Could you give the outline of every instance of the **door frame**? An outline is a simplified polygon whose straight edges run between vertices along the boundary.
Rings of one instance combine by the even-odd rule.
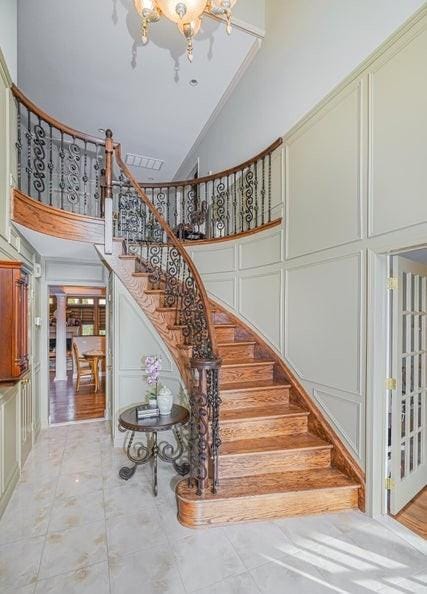
[[[390,373],[391,361],[390,351],[391,307],[390,293],[387,289],[387,279],[389,275],[391,257],[422,249],[427,249],[427,242],[416,245],[412,244],[386,251],[367,249],[367,297],[368,303],[367,330],[367,360],[366,417],[366,512],[373,517],[388,516],[387,493],[385,481],[386,477],[388,393],[385,382]]]
[[[56,279],[49,279],[43,278],[41,285],[40,303],[42,318],[40,353],[40,378],[41,382],[40,397],[40,408],[41,428],[45,429],[50,426],[49,419],[49,366],[48,361],[49,321],[49,287],[57,285],[67,286],[96,287],[100,287],[105,288],[107,295],[108,289],[107,283],[100,281],[75,281]],[[105,411],[108,411],[107,392],[106,394]],[[110,331],[106,326],[106,332]]]

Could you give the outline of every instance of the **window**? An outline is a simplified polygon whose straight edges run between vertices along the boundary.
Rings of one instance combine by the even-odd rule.
[[[82,336],[90,336],[94,335],[94,324],[90,324],[84,323],[82,326]]]
[[[106,334],[106,330],[104,329],[100,329],[99,331],[99,335],[101,336],[105,336]]]
[[[80,298],[73,298],[69,297],[67,301],[67,304],[70,305],[79,305],[80,303]]]
[[[100,306],[105,306],[106,304],[106,299],[104,298],[100,298],[98,302]]]
[[[93,305],[94,303],[94,299],[92,298],[82,298],[81,301],[82,304],[85,305]]]

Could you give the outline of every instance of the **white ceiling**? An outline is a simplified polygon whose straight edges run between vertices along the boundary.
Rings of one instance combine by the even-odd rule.
[[[423,264],[427,264],[427,248],[423,248],[423,249],[414,250],[406,253],[400,254],[402,256],[406,258]]]
[[[194,44],[194,61],[190,65],[185,54],[185,42],[175,25],[164,19],[151,27],[151,42],[144,47],[140,41],[140,20],[134,9],[133,0],[76,0],[70,1],[46,0],[28,1],[18,0],[18,84],[28,96],[46,111],[71,126],[98,136],[98,128],[112,128],[115,139],[121,141],[123,154],[130,152],[162,159],[166,162],[159,172],[137,169],[139,179],[171,179],[257,41],[253,36],[234,27],[231,37],[226,34],[224,25],[208,18],[204,18],[203,27]],[[190,86],[189,81],[195,77],[200,83],[197,87]]]

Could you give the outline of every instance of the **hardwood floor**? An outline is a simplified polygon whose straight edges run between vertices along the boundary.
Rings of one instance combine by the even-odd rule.
[[[426,539],[427,539],[427,486],[422,491],[403,508],[394,518],[409,529]]]
[[[73,382],[72,371],[67,371],[67,382],[54,382],[54,373],[50,372],[49,393],[49,401],[50,423],[59,423],[100,418],[104,418],[105,404],[105,382],[104,375],[100,379],[100,388],[98,392],[94,393],[94,385],[89,383],[84,378],[81,382],[79,393],[75,391],[75,379]]]

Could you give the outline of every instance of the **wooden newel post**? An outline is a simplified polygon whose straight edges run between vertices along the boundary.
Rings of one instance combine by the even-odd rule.
[[[103,195],[104,199],[104,238],[105,254],[112,254],[113,248],[113,189],[112,185],[113,175],[113,134],[111,130],[107,128],[106,132],[105,147],[105,182]]]
[[[220,402],[218,390],[218,376],[221,360],[214,359],[208,360],[191,359],[191,367],[197,371],[198,377],[191,395],[191,431],[190,456],[191,474],[190,481],[195,479],[198,495],[202,495],[211,480],[213,493],[217,491],[218,480],[218,451],[220,443],[219,432],[219,408]]]

